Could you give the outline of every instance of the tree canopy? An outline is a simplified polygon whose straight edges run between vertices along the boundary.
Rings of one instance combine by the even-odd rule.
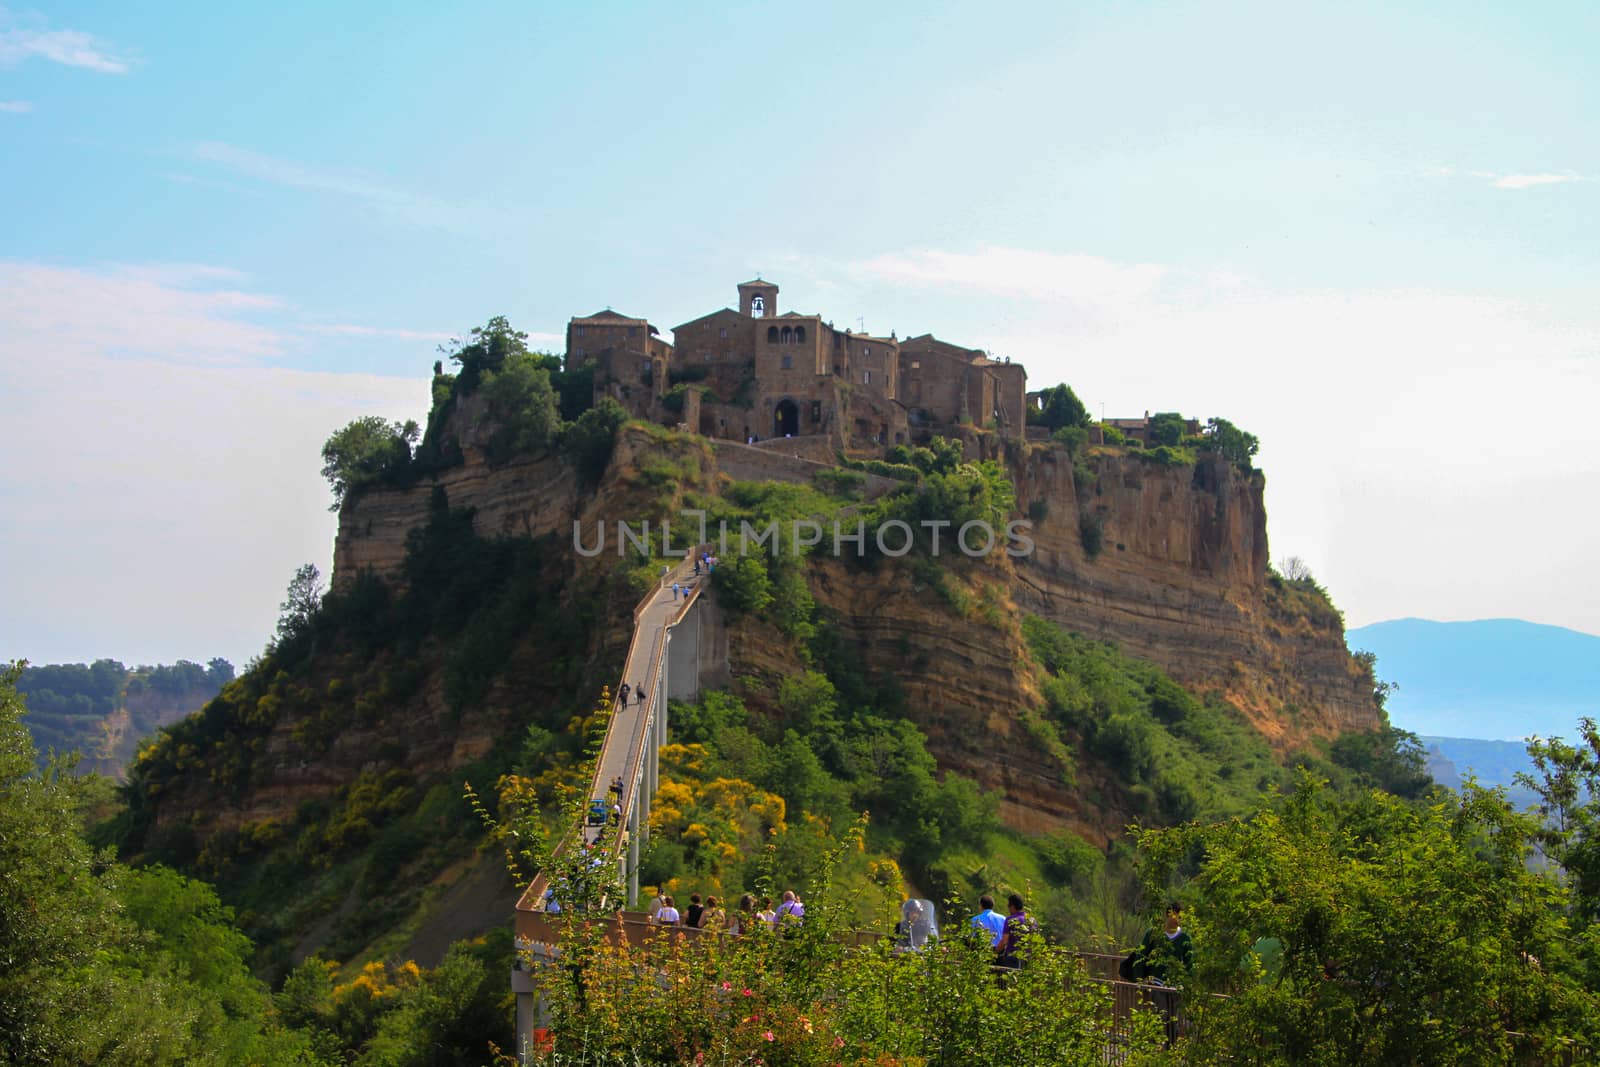
[[[1041,391],[1041,408],[1036,412],[1030,411],[1029,422],[1045,426],[1053,431],[1068,427],[1087,427],[1091,421],[1088,410],[1071,387],[1065,384],[1058,384]]]
[[[412,449],[420,437],[420,429],[415,421],[389,422],[378,416],[361,416],[331,436],[321,450],[324,463],[322,474],[329,482],[334,494],[334,501],[329,510],[336,511],[360,488],[378,481],[387,475],[404,471],[411,459]]]
[[[1396,1063],[1453,1065],[1508,1063],[1573,1036],[1595,1041],[1598,1001],[1574,974],[1581,939],[1566,917],[1559,885],[1529,865],[1532,821],[1512,810],[1502,795],[1471,787],[1422,807],[1379,792],[1339,800],[1306,774],[1291,795],[1247,818],[1138,832],[1150,902],[1181,898],[1195,944],[1195,970],[1186,992],[1227,994],[1227,999],[1187,996],[1194,1027],[1187,1062],[1299,1064]]]

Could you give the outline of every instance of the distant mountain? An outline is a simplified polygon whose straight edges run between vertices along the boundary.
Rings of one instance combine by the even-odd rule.
[[[1421,735],[1517,741],[1530,735],[1575,737],[1579,717],[1600,717],[1600,637],[1568,629],[1511,619],[1446,622],[1409,618],[1378,623],[1348,631],[1348,647],[1377,654],[1377,678],[1399,684],[1387,704],[1393,724]]]
[[[1423,736],[1419,738],[1425,748],[1428,771],[1438,783],[1457,789],[1468,773],[1475,777],[1479,785],[1487,787],[1501,786],[1507,789],[1508,797],[1517,808],[1525,808],[1537,802],[1537,795],[1515,782],[1517,772],[1533,773],[1533,765],[1522,742]]]

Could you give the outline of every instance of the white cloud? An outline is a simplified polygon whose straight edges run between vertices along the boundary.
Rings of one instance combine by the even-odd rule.
[[[337,336],[367,337],[443,343],[451,340],[454,335],[448,332],[430,331],[420,331],[406,328],[376,327],[351,324],[331,324],[308,327],[311,332]]]
[[[0,425],[9,454],[29,459],[0,466],[0,585],[7,589],[8,610],[0,620],[0,658],[26,656],[40,662],[111,655],[132,663],[224,655],[238,663],[264,647],[290,574],[304,561],[329,570],[334,524],[327,487],[319,475],[321,444],[332,431],[360,414],[421,419],[428,401],[426,379],[304,371],[269,365],[270,356],[293,345],[292,336],[242,317],[279,304],[265,294],[203,288],[236,276],[213,267],[175,265],[90,271],[14,263],[0,265]]]
[[[194,146],[192,154],[196,159],[221,165],[246,176],[274,185],[347,197],[361,202],[390,216],[402,218],[422,226],[453,227],[469,222],[469,213],[458,206],[430,197],[395,188],[357,171],[284,159],[221,142],[209,141]]]
[[[902,310],[922,291],[928,311],[914,329],[961,337],[1027,363],[1031,387],[1068,381],[1097,415],[1138,415],[1149,409],[1227,417],[1262,437],[1273,555],[1298,554],[1310,560],[1355,624],[1404,615],[1449,618],[1517,616],[1600,633],[1600,575],[1590,563],[1600,503],[1585,487],[1600,483],[1600,425],[1589,410],[1600,386],[1600,299],[1574,299],[1570,306],[1424,290],[1283,291],[1221,271],[1203,275],[1146,264],[1135,267],[1093,257],[993,249],[978,255],[926,251],[877,257],[855,265],[856,276],[893,277],[909,292],[896,295]],[[1029,300],[995,324],[994,293],[1027,293]],[[947,269],[883,271],[880,266],[909,261]]]
[[[63,65],[105,73],[123,74],[131,68],[131,59],[113,54],[108,46],[86,33],[70,30],[53,30],[14,27],[0,29],[0,66],[13,66],[35,56]],[[4,9],[0,9],[0,24],[11,21]]]
[[[30,101],[16,100],[0,101],[0,113],[24,114],[34,111],[34,106]]]
[[[1097,256],[991,246],[968,252],[921,249],[881,255],[853,264],[854,272],[874,280],[902,286],[932,287],[1057,303],[1115,318],[1154,296],[1171,273],[1166,267],[1150,264],[1120,264]]]
[[[1494,188],[1518,190],[1543,185],[1587,181],[1583,176],[1568,172],[1564,173],[1508,174],[1497,176],[1491,183]]]
[[[150,355],[170,362],[190,360],[236,362],[281,353],[283,340],[270,328],[248,321],[247,315],[282,307],[276,297],[229,288],[202,288],[203,284],[238,279],[235,273],[207,265],[171,264],[86,270],[0,260],[0,320],[15,341],[52,342],[58,350]]]

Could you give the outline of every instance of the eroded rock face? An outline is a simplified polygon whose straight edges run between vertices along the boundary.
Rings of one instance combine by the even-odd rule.
[[[1223,692],[1280,749],[1291,749],[1311,738],[1379,726],[1368,680],[1345,649],[1342,623],[1333,611],[1306,613],[1287,608],[1279,591],[1269,583],[1263,475],[1245,474],[1221,458],[1205,457],[1194,467],[1165,467],[1132,455],[1102,455],[1085,460],[1092,477],[1076,479],[1065,452],[1035,453],[1015,472],[1019,507],[1043,500],[1046,515],[1034,525],[1034,554],[1015,563],[1018,606],[1087,636],[1115,642],[1125,653],[1154,662],[1192,689]],[[1086,527],[1100,529],[1100,550],[1091,556],[1085,547]]]
[[[1020,511],[1034,515],[1031,555],[955,567],[972,593],[990,597],[985,610],[959,613],[914,581],[911,567],[856,568],[818,558],[808,572],[817,603],[833,614],[869,669],[895,680],[940,765],[1005,793],[1002,814],[1014,827],[1039,831],[1065,826],[1100,842],[1119,831],[1126,818],[1104,805],[1115,789],[1093,780],[1089,768],[1070,786],[1061,765],[1029,731],[1027,712],[1042,705],[1016,621],[1029,612],[1155,663],[1196,691],[1222,693],[1281,751],[1292,751],[1312,738],[1379,726],[1369,681],[1345,650],[1341,621],[1331,610],[1309,611],[1268,580],[1263,477],[1211,458],[1193,467],[1166,467],[1132,455],[1108,452],[1083,459],[1080,474],[1064,451],[1012,449],[1008,461]],[[455,421],[464,463],[405,490],[372,489],[349,501],[340,517],[333,583],[342,588],[364,568],[398,584],[408,532],[425,525],[435,485],[445,490],[452,508],[472,507],[480,534],[569,537],[574,520],[635,519],[641,488],[629,478],[639,464],[653,461],[663,445],[636,427],[620,435],[612,469],[598,490],[585,492],[568,465],[554,454],[489,467],[477,440],[473,414],[462,410]],[[447,713],[436,674],[403,708],[386,709],[369,734],[355,730],[326,753],[308,756],[285,721],[268,742],[274,772],[238,811],[219,815],[221,824],[285,817],[301,799],[334,791],[371,760],[374,745],[403,743],[405,765],[422,775],[449,771],[484,753],[533,680],[500,679],[479,708],[458,719]],[[792,643],[769,624],[745,618],[729,626],[729,671],[755,681],[751,704],[759,708],[785,676],[805,667]],[[702,489],[719,478],[714,450],[677,444],[679,458],[693,451]],[[774,461],[770,477],[807,479]],[[1089,530],[1099,531],[1099,551],[1088,552]],[[603,564],[574,558],[579,569]]]

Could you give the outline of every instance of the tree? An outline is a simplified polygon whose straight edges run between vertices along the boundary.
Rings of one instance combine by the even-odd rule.
[[[509,360],[528,353],[526,333],[515,330],[505,316],[497,316],[490,319],[484,326],[472,328],[468,340],[454,339],[446,346],[440,346],[440,350],[461,366],[460,383],[464,393],[477,389],[482,373],[497,371]]]
[[[314,564],[308,563],[298,568],[287,588],[285,601],[281,605],[276,631],[279,643],[288,642],[309,631],[322,605],[323,585],[319,570]]]
[[[1580,744],[1572,745],[1557,737],[1546,740],[1532,738],[1527,747],[1537,773],[1518,772],[1516,781],[1539,795],[1540,843],[1550,857],[1558,862],[1572,882],[1576,912],[1584,921],[1593,922],[1600,914],[1600,731],[1591,717],[1580,721]]]
[[[1091,422],[1088,410],[1070,386],[1063,384],[1059,384],[1041,391],[1041,408],[1036,417],[1030,420],[1047,427],[1053,431],[1068,427],[1087,427]]]
[[[580,480],[589,485],[598,483],[610,461],[617,431],[628,419],[627,411],[614,399],[605,397],[576,421],[567,425],[562,431],[561,444],[564,453],[577,470]]]
[[[1188,423],[1181,414],[1176,412],[1163,412],[1150,416],[1148,430],[1151,444],[1156,447],[1163,446],[1177,447],[1181,445]]]
[[[163,1064],[306,1063],[304,1040],[270,1021],[270,1001],[244,965],[249,942],[235,931],[209,888],[162,869],[135,872],[92,855],[79,824],[80,784],[59,760],[35,773],[33,747],[21,722],[24,706],[14,687],[21,665],[0,669],[0,872],[0,1061],[8,1064],[113,1063]]]
[[[1389,1063],[1456,1065],[1518,1062],[1573,1038],[1593,1042],[1600,1000],[1576,977],[1572,930],[1561,910],[1561,887],[1529,865],[1531,820],[1513,810],[1501,795],[1472,787],[1424,809],[1378,791],[1341,801],[1305,774],[1292,795],[1247,819],[1136,832],[1149,900],[1158,906],[1175,895],[1187,900],[1186,922],[1195,938],[1195,971],[1184,997],[1195,1026],[1185,1059],[1191,1063],[1298,1064]]]
[[[1256,436],[1240,429],[1226,419],[1210,418],[1203,432],[1214,450],[1246,471],[1252,469],[1252,461],[1259,449],[1259,442]]]
[[[322,474],[329,482],[334,494],[330,511],[336,511],[360,488],[406,469],[412,457],[412,447],[420,437],[420,429],[414,420],[390,423],[378,416],[362,416],[332,435],[324,445]]]
[[[1285,580],[1292,583],[1313,582],[1314,576],[1309,566],[1303,558],[1296,556],[1290,556],[1283,559],[1279,565],[1280,572]]]
[[[487,417],[498,425],[489,439],[490,459],[503,460],[515,455],[541,452],[552,443],[560,426],[556,397],[544,357],[533,354],[519,354],[505,361],[497,371],[485,371],[480,388],[487,401]]]

